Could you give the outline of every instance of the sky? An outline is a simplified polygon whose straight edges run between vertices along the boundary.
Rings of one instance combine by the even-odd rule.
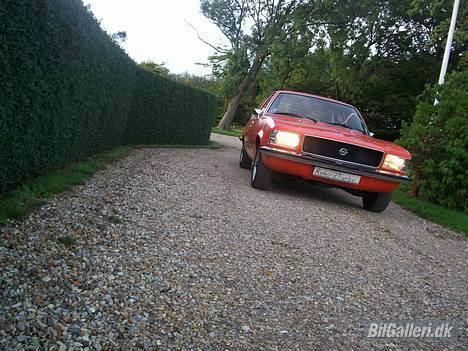
[[[193,74],[202,75],[211,74],[211,68],[205,68],[195,63],[208,63],[208,57],[214,53],[213,49],[199,40],[195,31],[186,22],[192,24],[198,31],[203,39],[215,45],[226,45],[226,40],[217,27],[200,13],[200,0],[84,0],[85,5],[89,5],[96,18],[101,21],[101,25],[109,34],[121,31],[127,32],[127,40],[121,45],[136,62],[151,60],[157,63],[163,63],[171,72],[177,74],[187,72]]]

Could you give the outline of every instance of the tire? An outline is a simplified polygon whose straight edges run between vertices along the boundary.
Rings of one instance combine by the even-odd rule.
[[[368,193],[362,197],[363,206],[366,210],[379,213],[384,211],[388,206],[390,202],[392,193]]]
[[[252,165],[251,172],[251,186],[254,188],[264,190],[269,186],[271,176],[271,172],[264,164],[262,159],[260,150],[257,149],[255,160]]]
[[[245,150],[244,144],[242,141],[242,147],[240,153],[239,164],[240,168],[246,169],[250,169],[252,165],[252,161]]]

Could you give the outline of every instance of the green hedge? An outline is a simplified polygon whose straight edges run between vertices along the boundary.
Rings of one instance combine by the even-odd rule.
[[[182,144],[206,144],[209,139],[210,131],[217,108],[217,99],[212,95],[204,91],[187,86],[165,77],[153,74],[140,68],[137,73],[132,108],[132,115],[129,120],[127,134],[129,144],[169,144],[173,143]]]
[[[137,144],[158,143],[207,143],[211,124],[214,117],[216,100],[213,95],[142,71],[127,55],[100,27],[96,19],[89,13],[80,0],[1,0],[0,5],[0,193],[12,188],[26,178],[34,177],[52,169],[128,142]]]

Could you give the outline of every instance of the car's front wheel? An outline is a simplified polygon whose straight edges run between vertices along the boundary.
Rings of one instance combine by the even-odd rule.
[[[388,206],[390,202],[392,193],[368,193],[362,197],[363,206],[366,210],[379,213],[384,211]]]
[[[251,171],[251,186],[254,188],[263,190],[267,188],[270,182],[271,175],[271,171],[265,166],[262,159],[260,150],[257,150],[255,159],[252,166]]]
[[[250,169],[252,164],[252,162],[245,149],[244,144],[242,141],[242,146],[240,154],[239,162],[239,166],[242,168],[246,169]]]

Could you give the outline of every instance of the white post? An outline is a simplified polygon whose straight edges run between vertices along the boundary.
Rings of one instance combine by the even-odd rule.
[[[454,4],[452,14],[450,26],[447,39],[444,55],[438,82],[440,85],[444,84],[445,78],[445,73],[446,75],[448,65],[453,38],[458,11],[460,0],[454,0]]]

